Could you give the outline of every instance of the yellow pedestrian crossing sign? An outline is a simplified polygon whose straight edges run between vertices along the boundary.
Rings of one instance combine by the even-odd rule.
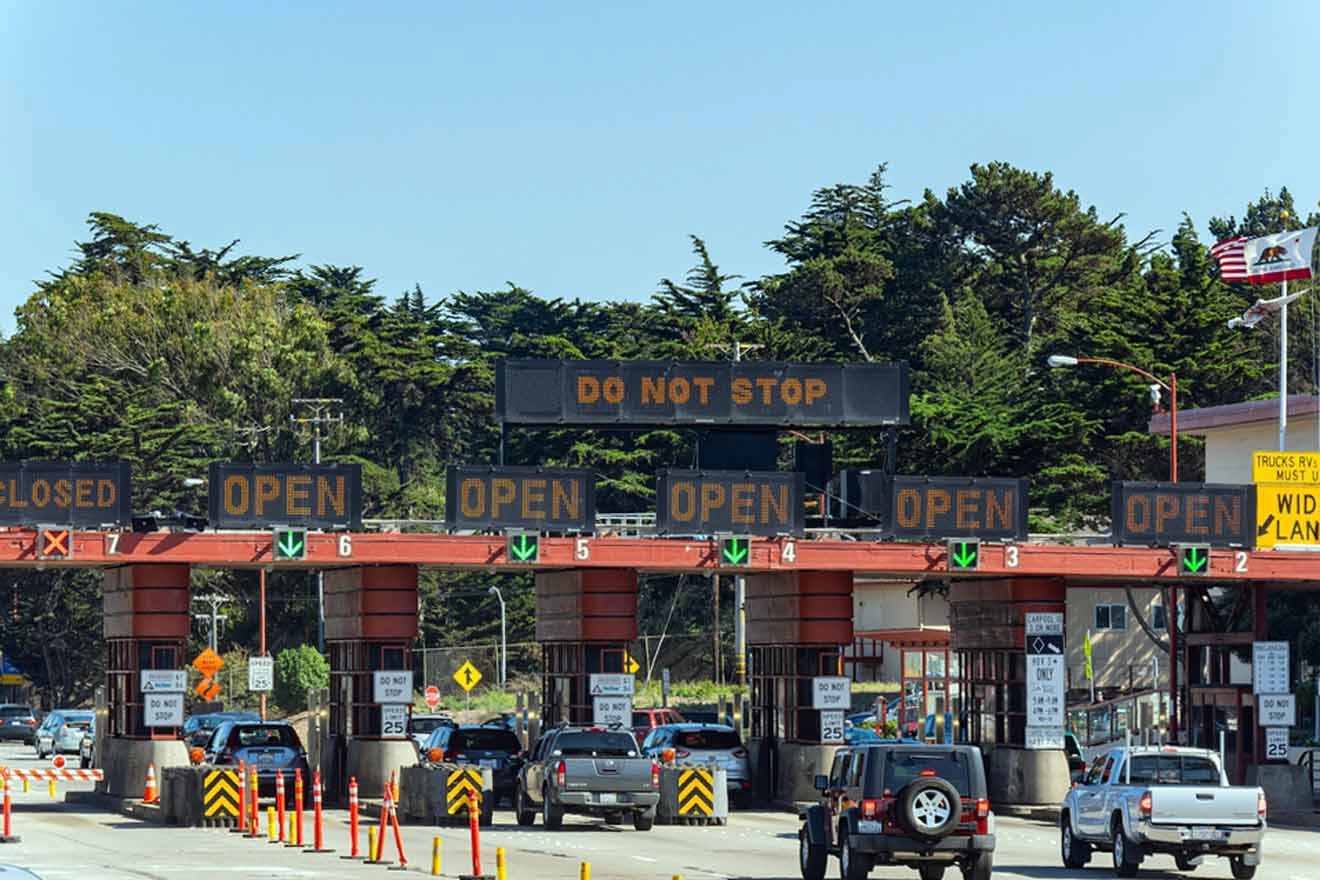
[[[640,669],[640,666],[636,659],[632,657],[631,653],[625,651],[624,656],[624,669],[625,673],[634,675],[638,673]]]
[[[470,692],[482,679],[482,675],[475,665],[469,660],[459,667],[452,676],[454,681],[466,692]]]

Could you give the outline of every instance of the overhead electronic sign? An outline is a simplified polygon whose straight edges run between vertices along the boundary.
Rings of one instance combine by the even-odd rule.
[[[0,463],[0,525],[11,526],[36,525],[63,525],[95,527],[101,525],[128,525],[132,522],[130,466],[125,462],[23,462],[19,463]]]
[[[909,424],[909,380],[907,364],[815,364],[772,362],[690,362],[561,360],[506,360],[496,366],[496,415],[503,423],[527,425],[623,426],[670,425],[811,427],[816,426],[858,427]]]
[[[1025,540],[1027,536],[1027,509],[1028,483],[1025,479],[895,476],[890,479],[890,507],[887,528],[896,538],[977,538],[985,540]]]
[[[527,529],[537,531],[574,531],[589,533],[595,528],[595,474],[587,470],[500,466],[450,466],[447,472],[446,501],[446,523],[450,529]]]
[[[1115,482],[1112,494],[1112,535],[1115,544],[1136,544],[1152,546],[1169,546],[1174,544],[1253,547],[1256,530],[1256,487],[1251,485],[1186,483]]]
[[[786,534],[801,535],[804,529],[803,496],[803,474],[787,472],[696,471],[670,469],[659,473],[657,484],[657,530],[664,534],[711,535],[718,533],[768,536]]]
[[[271,528],[275,525],[324,529],[361,527],[361,467],[356,464],[272,464],[266,465],[212,462],[209,471],[209,521],[213,527],[222,529]]]

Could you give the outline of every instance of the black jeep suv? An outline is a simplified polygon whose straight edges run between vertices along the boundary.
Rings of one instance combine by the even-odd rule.
[[[990,880],[995,842],[981,752],[975,747],[895,744],[859,745],[837,751],[829,776],[815,777],[821,800],[801,813],[800,864],[803,880],[824,880],[828,855],[840,858],[842,880],[864,880],[875,865],[903,865],[917,868],[922,880],[940,880],[948,866],[957,865],[965,880]]]

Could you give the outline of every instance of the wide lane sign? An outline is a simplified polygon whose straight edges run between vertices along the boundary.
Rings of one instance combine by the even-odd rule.
[[[130,525],[132,520],[130,470],[127,462],[96,463],[92,462],[0,462],[0,526],[65,525],[95,527],[102,525]]]
[[[592,533],[595,521],[595,474],[587,470],[500,466],[450,466],[447,471],[446,500],[446,524],[451,529],[492,529],[513,528],[537,531],[572,531]]]
[[[360,529],[362,516],[361,467],[356,464],[310,465],[304,464],[274,464],[264,465],[212,462],[209,471],[209,522],[212,527],[224,529],[267,528],[278,525],[325,529],[343,528]]]
[[[1295,483],[1259,483],[1256,487],[1256,518],[1257,522],[1256,543],[1257,548],[1270,548],[1278,546],[1320,546],[1320,486]]]
[[[497,363],[496,416],[507,424],[573,426],[628,425],[777,426],[781,427],[906,425],[910,422],[908,364],[831,364],[827,363],[558,360],[508,360]]]
[[[657,482],[657,530],[662,534],[707,535],[718,533],[771,536],[784,534],[801,535],[805,527],[803,503],[804,477],[803,473],[722,471],[691,471],[670,469],[660,472]]]
[[[1250,485],[1194,483],[1117,482],[1113,483],[1111,516],[1113,541],[1117,545],[1134,544],[1165,547],[1174,544],[1208,544],[1221,547],[1231,546],[1250,547],[1254,545],[1256,529],[1256,486]]]

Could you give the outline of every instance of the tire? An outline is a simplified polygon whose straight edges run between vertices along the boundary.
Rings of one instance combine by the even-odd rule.
[[[993,871],[993,852],[980,852],[962,871],[963,880],[991,880]]]
[[[900,791],[898,797],[898,814],[904,827],[917,836],[930,840],[943,838],[956,829],[961,817],[961,796],[950,783],[937,777],[922,777],[911,782]]]
[[[1081,869],[1090,861],[1091,849],[1090,845],[1079,839],[1072,830],[1069,816],[1065,814],[1061,818],[1060,828],[1061,844],[1061,857],[1064,867],[1071,869]]]
[[[493,816],[496,797],[495,799],[493,792],[487,797],[483,792],[479,821],[479,826],[488,827],[493,824]]]
[[[827,851],[824,845],[811,844],[806,828],[802,827],[799,833],[799,854],[800,872],[803,880],[824,880],[826,871]]]
[[[1181,871],[1188,872],[1193,871],[1198,865],[1191,861],[1191,857],[1181,854],[1176,854],[1174,857],[1177,868]]]
[[[1114,871],[1119,878],[1129,878],[1137,876],[1140,863],[1140,857],[1138,854],[1135,862],[1132,858],[1134,854],[1131,843],[1127,841],[1120,822],[1115,822],[1112,837],[1112,854]]]
[[[1254,865],[1246,865],[1243,861],[1241,857],[1230,857],[1230,866],[1233,877],[1237,880],[1251,880],[1255,875],[1258,866]]]
[[[563,823],[564,811],[562,807],[556,807],[552,802],[552,800],[547,790],[543,797],[542,813],[543,825],[548,830],[557,830],[561,828]]]
[[[514,792],[514,808],[516,815],[517,825],[525,827],[531,826],[534,824],[537,812],[525,803],[525,799],[521,787],[517,787]]]
[[[655,807],[642,810],[638,810],[633,813],[633,826],[636,831],[650,831],[653,826],[655,818]]]
[[[854,853],[850,844],[850,840],[846,830],[842,830],[839,856],[841,880],[866,880],[872,866],[871,860],[866,854]],[[923,872],[922,880],[927,880]]]
[[[920,880],[942,880],[944,873],[946,867],[942,864],[935,864],[931,863],[922,865],[918,868],[919,872]]]

